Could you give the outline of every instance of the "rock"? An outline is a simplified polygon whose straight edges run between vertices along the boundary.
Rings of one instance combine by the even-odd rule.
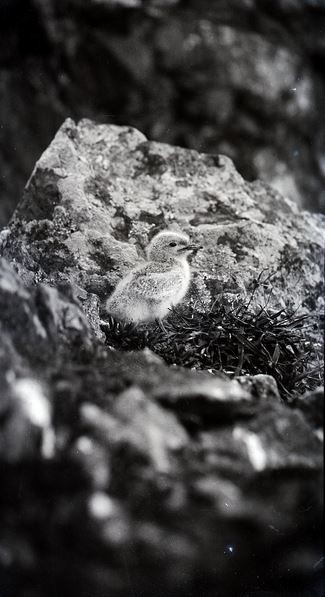
[[[42,455],[46,459],[54,456],[55,440],[53,428],[49,390],[41,371],[47,365],[50,370],[52,360],[56,358],[58,353],[83,344],[83,349],[88,350],[91,344],[92,335],[85,318],[76,305],[68,302],[53,288],[43,285],[31,289],[24,286],[14,271],[4,259],[0,259],[0,309],[1,313],[0,328],[0,358],[1,374],[0,378],[2,390],[0,411],[4,420],[0,437],[2,460],[13,462]],[[45,382],[39,382],[39,375]]]
[[[192,261],[196,270],[188,302],[200,301],[200,316],[204,317],[212,299],[223,302],[225,292],[253,305],[269,300],[269,305],[303,303],[302,311],[313,316],[321,301],[321,270],[315,256],[321,253],[321,218],[303,212],[262,183],[245,183],[229,159],[148,142],[140,132],[126,127],[110,127],[83,121],[77,126],[69,119],[38,162],[10,224],[1,234],[0,287],[0,462],[2,478],[0,548],[0,577],[4,580],[8,597],[25,595],[27,583],[29,597],[50,596],[123,597],[133,593],[149,597],[201,595],[205,597],[253,594],[261,590],[293,597],[319,591],[321,579],[322,443],[319,431],[319,393],[284,402],[271,375],[243,376],[230,380],[223,371],[198,371],[170,365],[148,349],[124,352],[103,339],[104,300],[121,275],[144,257],[144,248],[153,234],[167,226],[183,229],[205,244],[205,250]],[[262,283],[254,283],[264,266],[273,272],[274,299]],[[144,346],[147,331],[128,328],[117,322],[124,334],[143,334]]]
[[[94,428],[96,433],[101,433],[113,451],[117,453],[123,452],[126,458],[130,458],[131,464],[138,458],[143,459],[151,464],[157,474],[161,473],[172,474],[171,455],[185,449],[187,442],[187,437],[185,432],[173,415],[164,411],[157,405],[148,400],[143,392],[134,385],[126,390],[115,399],[112,415],[103,415],[102,411],[91,404],[84,404],[82,410],[82,418],[86,425]]]
[[[12,463],[20,462],[26,458],[31,460],[41,455],[45,458],[53,458],[55,450],[55,436],[52,425],[51,409],[48,397],[37,380],[32,378],[20,378],[9,383],[10,401],[9,409],[5,416],[0,435],[0,448],[2,460]]]
[[[30,361],[49,362],[53,353],[58,347],[58,337],[62,347],[83,343],[84,348],[91,343],[92,334],[89,330],[86,318],[78,307],[61,296],[57,290],[51,287],[40,284],[34,288],[27,290],[14,271],[5,260],[0,258],[0,308],[2,317],[1,324],[4,331],[8,333],[19,353],[27,357]]]
[[[6,0],[0,8],[1,38],[0,44],[1,150],[2,176],[0,180],[1,210],[0,223],[6,224],[16,204],[36,160],[52,138],[60,123],[69,115],[78,120],[86,116],[100,122],[132,125],[143,131],[148,138],[212,153],[224,153],[233,159],[240,172],[250,180],[261,178],[299,203],[316,210],[324,209],[324,128],[323,117],[324,79],[324,43],[323,39],[324,3],[305,0],[222,1],[215,5],[208,1],[192,0],[187,7],[176,1],[106,0],[87,2],[80,0],[58,4],[53,0]]]
[[[176,411],[187,420],[197,421],[203,419],[211,424],[219,424],[223,423],[225,419],[241,416],[248,416],[252,414],[256,408],[256,404],[254,398],[243,390],[236,380],[232,381],[229,385],[229,380],[218,379],[215,375],[206,375],[199,372],[191,374],[191,372],[188,373],[186,380],[182,379],[182,375],[176,371],[172,371],[170,377],[169,383],[158,385],[153,391],[153,396],[164,405]]]
[[[292,405],[295,408],[301,411],[309,422],[313,425],[316,434],[321,438],[323,437],[324,409],[324,387],[320,387],[315,390],[307,392],[304,395],[296,397]]]
[[[121,276],[143,259],[145,248],[152,236],[165,227],[183,230],[205,248],[193,258],[193,297],[205,306],[227,293],[234,297],[254,289],[254,302],[279,308],[287,306],[312,312],[321,306],[323,233],[321,216],[311,215],[300,211],[289,201],[262,183],[246,183],[238,173],[229,159],[223,156],[217,157],[147,141],[142,133],[127,127],[96,125],[85,119],[77,125],[68,119],[36,165],[25,191],[24,197],[16,211],[2,243],[2,256],[19,263],[34,274],[34,280],[57,284],[70,284],[85,307],[92,301],[93,325],[99,327],[96,295],[103,302]]]

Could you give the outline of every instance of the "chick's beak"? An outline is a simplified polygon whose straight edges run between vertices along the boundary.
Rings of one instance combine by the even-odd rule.
[[[180,248],[179,251],[180,252],[189,252],[187,251],[195,252],[203,248],[202,246],[194,244],[190,244]]]
[[[195,244],[191,244],[189,245],[188,245],[186,249],[192,251],[197,251],[203,249],[203,247],[199,245]]]

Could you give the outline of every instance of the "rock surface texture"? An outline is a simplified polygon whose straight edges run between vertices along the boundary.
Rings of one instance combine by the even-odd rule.
[[[299,203],[314,210],[324,209],[325,140],[323,112],[325,80],[324,69],[325,58],[324,41],[325,6],[323,0],[192,0],[185,2],[174,0],[100,0],[89,2],[82,0],[4,0],[0,7],[0,156],[2,167],[0,181],[1,210],[0,223],[5,224],[17,203],[34,163],[50,141],[61,122],[68,116],[76,118],[90,117],[101,122],[136,126],[151,139],[213,153],[222,153],[231,157],[242,174],[249,179],[263,179]]]
[[[298,308],[312,319],[315,343],[319,341],[315,328],[322,298],[322,217],[305,213],[265,184],[245,182],[229,159],[149,141],[136,129],[67,120],[35,167],[11,222],[0,237],[0,465],[3,482],[0,497],[0,581],[6,596],[125,597],[132,595],[171,597],[240,597],[258,595],[301,597],[321,594],[322,545],[321,541],[322,397],[320,389],[295,397],[290,404],[284,402],[271,375],[232,376],[171,366],[147,348],[134,352],[123,352],[104,343],[105,298],[128,269],[144,259],[144,248],[156,232],[167,227],[185,232],[205,247],[193,260],[193,283],[184,308],[198,309],[203,317],[215,302],[230,310],[237,301],[250,301],[252,308]]]
[[[322,307],[322,256],[323,246],[322,217],[301,211],[271,188],[258,182],[248,183],[239,175],[230,159],[148,141],[143,134],[131,128],[101,125],[83,119],[77,127],[72,120],[67,120],[36,165],[9,228],[2,232],[3,256],[16,262],[32,272],[34,281],[58,284],[71,283],[82,301],[95,301],[106,298],[118,281],[130,268],[143,261],[145,248],[154,234],[166,228],[187,232],[195,242],[204,247],[193,260],[193,295],[198,301],[198,308],[204,308],[226,292],[235,295],[249,291],[260,274],[263,280],[271,276],[272,284],[260,287],[255,297],[280,307],[286,305],[311,311]]]

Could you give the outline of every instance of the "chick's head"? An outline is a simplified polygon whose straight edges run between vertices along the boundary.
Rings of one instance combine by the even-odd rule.
[[[154,236],[148,246],[147,253],[148,259],[154,261],[161,261],[159,262],[169,261],[175,259],[185,259],[192,252],[202,247],[200,247],[191,243],[189,237],[185,234],[168,231],[163,231]]]

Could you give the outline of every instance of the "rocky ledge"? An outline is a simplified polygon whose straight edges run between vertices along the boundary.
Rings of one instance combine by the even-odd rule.
[[[0,542],[0,580],[8,595],[89,597],[134,595],[222,597],[266,594],[308,597],[321,591],[322,546],[321,537],[322,417],[320,313],[322,306],[322,218],[303,212],[264,183],[244,181],[229,159],[147,141],[136,129],[67,120],[38,162],[8,228],[1,231],[0,290],[0,436],[2,476]],[[165,228],[185,231],[205,248],[193,258],[193,284],[181,311],[171,314],[165,339],[154,328],[137,330],[111,320],[105,309],[105,299],[123,273],[144,258],[144,248],[155,233]],[[312,347],[306,368],[298,372],[299,382],[290,389],[282,372],[291,352],[295,363],[304,362],[306,346]],[[211,347],[232,356],[211,367]],[[183,358],[196,345],[195,363]],[[256,364],[257,345],[266,358]],[[209,342],[202,346],[202,329]]]

